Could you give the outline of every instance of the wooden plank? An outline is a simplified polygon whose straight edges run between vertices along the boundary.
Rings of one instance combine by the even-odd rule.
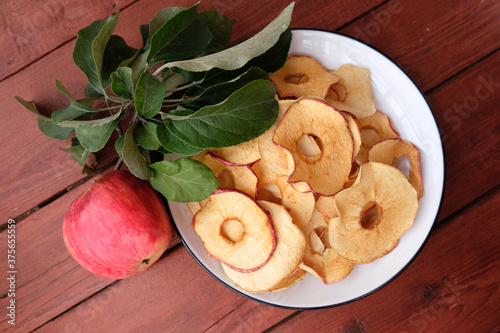
[[[500,190],[492,194],[457,217],[435,230],[428,243],[412,265],[389,285],[360,301],[337,308],[303,312],[281,325],[274,332],[315,331],[343,332],[351,330],[356,331],[394,332],[497,332],[500,325],[498,314],[500,310],[500,252],[496,235],[493,231],[498,220],[496,211],[500,203]]]
[[[500,203],[500,190],[434,232],[427,245],[412,265],[389,285],[362,300],[345,306],[329,309],[304,311],[278,327],[276,331],[291,332],[304,332],[347,331],[351,328],[364,328],[375,331],[439,331],[444,328],[487,331],[500,323],[495,315],[500,309],[499,275],[500,250],[496,245],[496,234],[490,231],[495,227],[496,208]],[[216,332],[256,332],[272,326],[295,312],[247,300],[219,284],[193,261],[185,249],[181,246],[160,263],[136,278],[119,282],[42,327],[41,332],[62,331],[69,326],[82,331],[135,331],[139,330],[156,331],[166,330],[189,332],[211,331]]]
[[[81,267],[71,256],[65,247],[62,235],[62,222],[66,211],[72,201],[79,195],[85,191],[94,179],[98,179],[110,171],[108,170],[74,189],[67,194],[36,212],[24,220],[16,224],[16,268],[18,272],[16,282],[16,290],[17,318],[21,318],[15,326],[16,331],[30,331],[44,323],[94,293],[104,288],[114,281],[96,277]],[[0,331],[11,326],[7,323],[8,317],[2,316],[0,320]],[[10,298],[3,294],[0,300],[0,307],[5,309]],[[0,244],[7,244],[7,229],[0,233]],[[7,261],[3,259],[0,263],[0,269],[4,272],[8,271]],[[169,247],[176,246],[180,241],[176,234]]]
[[[482,58],[500,47],[500,22],[498,18],[500,11],[500,1],[490,0],[473,2],[448,0],[440,1],[425,0],[421,1],[396,1],[388,2],[340,31],[360,39],[377,48],[396,61],[403,69],[407,71],[421,89],[425,91],[439,84],[442,80],[465,68],[470,64]]]
[[[498,60],[498,55],[495,54],[460,75],[453,80],[443,85],[430,94],[436,103],[442,103],[446,107],[463,100],[463,97],[476,92],[476,86],[464,84],[464,82],[471,82],[471,78],[479,77],[490,69]],[[467,121],[468,126],[471,132],[454,131],[453,127],[448,127],[451,124],[443,123],[444,134],[450,135],[450,140],[445,140],[445,145],[449,156],[456,156],[456,160],[449,164],[448,175],[453,179],[461,174],[468,158],[463,153],[463,147],[459,144],[460,140],[467,140],[472,136],[479,135],[484,128],[499,122],[491,121],[490,115],[476,117]],[[460,197],[456,195],[452,200],[445,199],[443,211],[449,214],[476,197],[488,190],[499,182],[491,183],[481,181],[477,178],[469,177],[470,181],[466,183],[448,184],[449,193],[460,193]],[[235,309],[234,315],[227,315],[221,320],[216,315],[211,330],[220,331],[216,328],[232,329],[240,322],[238,318],[245,318],[245,316],[251,316],[256,313],[267,313],[272,310],[266,307],[262,308],[258,303],[246,302]],[[467,152],[481,156],[487,156],[487,152],[493,148],[489,145],[471,147],[474,151]],[[490,99],[485,99],[480,109],[489,109],[494,107],[498,101],[492,95]],[[288,314],[272,309],[273,317],[282,318]],[[495,166],[482,170],[482,174],[495,171]],[[267,323],[267,319],[260,322],[256,319],[251,321],[256,325]],[[486,223],[479,217],[472,219],[480,223]],[[441,105],[438,109],[441,114],[445,111]],[[126,291],[134,287],[127,284]],[[191,269],[183,266],[177,270]],[[221,294],[220,299],[226,298],[226,294]],[[196,293],[203,293],[202,290],[195,289]],[[448,146],[453,140],[458,143]],[[92,301],[87,305],[81,305],[92,307]],[[454,234],[447,239],[455,239]],[[449,95],[449,99],[442,98]],[[468,189],[461,192],[461,188]],[[496,177],[493,172],[491,177]],[[118,287],[113,285],[113,289]],[[468,196],[472,194],[477,196]],[[456,223],[451,221],[447,223]],[[457,92],[456,96],[453,92]],[[72,314],[70,318],[74,318]]]
[[[53,84],[54,78],[58,78],[75,98],[84,97],[82,92],[86,82],[84,75],[73,65],[71,56],[74,44],[72,40],[8,79],[0,82],[0,112],[9,120],[0,123],[0,140],[7,143],[0,147],[0,155],[10,157],[2,162],[0,177],[0,223],[4,224],[7,218],[14,218],[45,201],[81,179],[80,167],[64,152],[57,149],[61,147],[69,146],[69,142],[62,142],[45,137],[38,129],[35,117],[20,107],[13,97],[18,95],[28,100],[35,100],[45,114],[49,111],[67,105],[67,99],[57,91]],[[234,27],[233,41],[237,42],[256,33],[275,17],[289,2],[283,0],[260,5],[242,1],[229,3],[217,1],[200,3],[200,10],[216,9],[227,16],[238,20]],[[167,1],[144,0],[133,4],[122,12],[115,33],[123,36],[130,45],[138,47],[142,44],[138,26],[149,21],[159,9],[173,5]],[[341,16],[331,17],[321,10],[322,21],[315,22],[308,13],[310,9],[318,9],[321,3],[311,1],[309,6],[304,4],[298,5],[294,15],[296,27],[307,25],[333,29],[345,23],[378,4],[380,0],[366,1],[354,6],[340,6],[341,1],[337,0],[340,7],[344,8]],[[111,162],[117,155],[108,152],[99,156],[104,164]],[[175,6],[191,6],[191,1],[178,1]],[[82,23],[78,28],[86,26]]]
[[[500,113],[492,111],[497,109],[500,102],[500,51],[492,55],[455,79],[446,83],[430,93],[427,97],[432,108],[441,131],[446,154],[446,192],[440,217],[447,216],[483,193],[500,183],[500,166],[498,162],[500,158],[500,133],[499,129],[500,119]]]
[[[36,264],[37,261],[39,265],[34,268],[32,277],[38,276],[42,276],[42,278],[32,281],[24,280],[28,283],[33,285],[28,285],[23,289],[27,292],[23,296],[27,304],[32,300],[40,299],[38,300],[44,304],[38,303],[39,306],[45,304],[40,313],[47,311],[48,315],[40,317],[39,321],[42,322],[48,318],[52,318],[56,313],[60,313],[66,309],[70,308],[72,305],[76,304],[81,300],[85,298],[84,294],[85,295],[92,295],[95,291],[100,289],[103,286],[95,284],[95,281],[87,282],[85,280],[92,279],[92,277],[87,277],[84,275],[78,275],[85,271],[83,271],[78,267],[76,265],[72,266],[70,264],[64,263],[61,264],[65,271],[62,275],[69,274],[74,274],[70,272],[74,269],[80,272],[75,275],[68,275],[68,277],[62,277],[58,280],[52,280],[52,272],[49,274],[44,271],[40,266],[40,263],[53,262],[52,258],[49,259],[46,254],[41,253],[36,257],[36,261],[27,261],[30,263]],[[61,237],[56,228],[55,231],[49,233],[53,236],[48,237],[44,240],[37,240],[36,237],[41,237],[39,232],[35,232],[41,229],[37,228],[41,225],[49,225],[50,221],[62,221],[63,212],[65,209],[62,204],[59,208],[53,208],[55,213],[46,215],[39,215],[44,209],[41,210],[32,215],[29,219],[24,220],[20,225],[20,227],[24,224],[26,232],[22,231],[26,238],[22,242],[22,244],[29,244],[31,241],[35,244],[46,243],[53,242],[57,241],[57,237]],[[455,86],[452,84],[455,80],[449,82],[446,87],[446,91],[442,93],[450,95],[448,100],[452,103],[454,102],[459,103],[464,102],[463,97],[469,94],[473,94],[475,90],[475,86],[467,86],[464,94],[458,95],[454,94],[454,90]],[[33,159],[36,161],[30,160],[30,167],[27,169],[28,171],[35,170],[37,167],[36,160],[40,161],[44,157],[49,160],[52,156],[48,148],[44,148],[45,156],[40,153],[40,157]],[[481,108],[491,109],[491,110],[495,109],[496,104],[494,98],[487,98],[485,102],[481,104]],[[479,130],[483,125],[487,125],[487,122],[492,120],[485,119],[484,117],[479,117],[480,120],[473,120],[478,122],[476,126],[474,126],[474,131]],[[469,195],[468,193],[464,193],[464,199],[460,198],[459,202],[456,206],[460,207],[461,203],[465,203],[476,197],[473,195]],[[12,193],[10,193],[10,196],[4,196],[8,199],[7,202],[11,199],[10,203],[17,202],[17,199],[22,200],[21,196],[17,197]],[[31,319],[35,311],[35,307],[31,307],[27,313],[22,316],[26,318],[28,317]],[[72,89],[76,90],[77,87],[79,87],[78,80],[74,81],[70,77],[71,85]],[[50,176],[48,172],[46,174],[40,173],[37,175],[47,178],[50,180],[54,180],[53,173]],[[57,255],[61,255],[65,250],[59,246],[55,246]],[[48,287],[42,292],[36,293],[37,286],[42,286],[44,285]],[[458,155],[458,153],[462,151],[462,147],[454,147],[453,153]],[[24,188],[23,193],[33,193],[32,188],[28,187]],[[220,314],[216,314],[212,316],[215,319],[211,322],[214,323],[220,319]],[[189,256],[182,255],[180,261],[183,261],[188,261]],[[234,302],[239,304],[241,309],[246,308],[241,302],[241,299]],[[1,167],[7,169],[7,167],[12,168],[16,167],[16,163]],[[54,186],[54,190],[64,188],[60,182],[58,186]],[[37,137],[28,137],[33,140],[32,142],[40,142]],[[45,295],[57,295],[52,299],[47,301],[48,297]],[[144,285],[142,280],[138,280],[139,282],[136,281],[135,285]],[[15,175],[15,177],[21,177],[22,173],[15,174],[12,173],[7,175]],[[486,69],[478,65],[484,71],[474,72],[477,73],[485,73]],[[48,70],[45,70],[46,76],[45,74],[46,79],[50,77]],[[471,184],[466,187],[469,189],[474,189],[474,185]],[[458,175],[461,169],[456,168],[454,172]],[[34,246],[30,251],[30,255],[36,251]],[[57,163],[52,163],[54,164],[48,164],[57,169]],[[45,65],[50,66],[55,66],[50,62],[46,62]],[[57,103],[61,103],[61,99],[52,99]],[[465,139],[465,136],[455,139],[460,141]],[[318,26],[326,25],[327,23],[319,22]],[[18,134],[13,131],[8,132],[14,136]],[[36,182],[41,185],[45,184],[38,179]],[[62,299],[66,300],[62,305],[58,306]],[[22,186],[18,187],[12,187],[11,189],[13,192],[15,188],[22,188]],[[26,150],[25,153],[29,154],[33,151],[29,150]],[[453,135],[461,135],[463,134],[458,134],[454,131],[452,131]],[[492,170],[486,170],[483,172],[491,172],[495,171],[494,169]],[[206,283],[204,279],[196,281],[199,282]],[[75,284],[75,289],[71,289],[71,284]],[[169,273],[165,270],[167,273],[161,273],[163,274],[167,274],[166,277],[173,273]],[[58,260],[62,261],[60,262],[65,262],[66,259],[63,258]],[[3,180],[7,181],[8,177],[6,176],[4,176]],[[16,151],[13,149],[8,152],[13,153]],[[51,81],[51,79],[49,79],[41,82],[46,82]],[[3,110],[12,110],[12,108],[8,109],[0,108]],[[443,108],[440,112],[446,111],[446,108]],[[43,72],[43,67],[39,67],[39,69]],[[9,88],[9,86],[5,84],[4,88]],[[214,297],[215,293],[210,293],[211,296]],[[206,304],[213,304],[209,302],[205,300]],[[54,306],[54,310],[46,310],[49,309]],[[25,271],[31,270],[31,268],[26,268]],[[483,188],[485,184],[481,184],[480,187]],[[80,179],[80,175],[74,179]],[[35,184],[35,178],[31,181]],[[476,190],[475,190],[477,194],[481,190]],[[37,326],[35,325],[31,326],[28,326],[33,328]],[[475,133],[468,133],[475,135],[478,133],[474,132]],[[19,146],[14,145],[15,148],[19,148]],[[61,280],[61,284],[58,285],[59,280]],[[186,278],[186,275],[182,275],[183,278]],[[438,103],[440,99],[436,99],[437,103]],[[32,131],[34,127],[29,127]],[[174,294],[174,296],[178,296],[180,294]],[[477,70],[477,67],[471,70]],[[37,72],[33,70],[32,74]],[[453,104],[450,104],[445,107],[448,107]],[[145,298],[142,295],[140,299]],[[26,127],[25,132],[29,129]],[[2,182],[2,189],[4,189],[3,184]],[[112,290],[116,287],[113,286],[111,290]],[[471,74],[473,78],[475,74]],[[460,81],[460,85],[464,84]],[[13,156],[11,154],[5,156]],[[75,172],[79,171],[75,168]],[[65,176],[61,174],[61,178]],[[162,259],[163,263],[166,259]],[[207,284],[210,288],[211,284]],[[226,322],[225,320],[218,322]],[[452,125],[450,124],[442,124],[445,125]],[[45,247],[50,248],[48,245]],[[205,274],[202,270],[201,273]],[[242,16],[245,13],[241,13]],[[311,20],[308,17],[307,20]],[[244,34],[240,34],[240,38],[241,36]],[[12,142],[11,140],[6,142]],[[6,235],[3,232],[2,235]],[[168,259],[171,256],[167,256]],[[200,275],[200,272],[196,273]],[[191,278],[188,275],[187,278]],[[201,325],[199,325],[205,327],[207,326]],[[53,148],[56,149],[55,145]],[[220,312],[223,313],[225,310]],[[40,222],[40,220],[45,222]],[[27,265],[26,267],[31,267]],[[29,76],[24,77],[28,78]],[[267,14],[271,16],[271,14]],[[17,121],[13,123],[17,123]],[[43,147],[43,143],[41,146]],[[35,239],[31,238],[35,237]],[[44,283],[44,279],[46,280]],[[34,285],[36,282],[36,286]],[[31,294],[31,296],[27,296]],[[198,318],[199,320],[202,318]],[[25,69],[28,70],[29,68]],[[445,118],[442,119],[446,120]]]
[[[116,1],[112,2],[103,0],[79,0],[62,3],[56,0],[50,0],[40,1],[28,6],[25,1],[17,1],[1,0],[0,5],[2,12],[2,17],[0,21],[0,28],[4,33],[0,34],[0,60],[0,81],[68,41],[74,38],[79,29],[90,24],[93,20],[102,19],[127,6],[135,0]]]

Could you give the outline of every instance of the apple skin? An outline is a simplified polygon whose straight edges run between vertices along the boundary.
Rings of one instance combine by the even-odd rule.
[[[173,228],[164,204],[159,195],[148,182],[137,178],[128,171],[120,170],[115,170],[93,183],[90,188],[71,203],[63,222],[63,235],[66,246],[71,254],[78,263],[92,273],[103,278],[114,279],[122,279],[141,272],[153,264],[163,253],[167,248],[172,238]]]

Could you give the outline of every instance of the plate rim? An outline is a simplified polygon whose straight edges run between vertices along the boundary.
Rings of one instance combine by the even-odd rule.
[[[441,211],[443,204],[444,195],[446,190],[446,177],[447,171],[445,151],[443,141],[439,138],[443,162],[443,177],[442,190],[439,204],[437,208],[435,217],[427,234],[423,242],[410,260],[395,274],[381,285],[361,295],[343,302],[333,304],[307,307],[288,306],[281,304],[277,304],[254,297],[250,294],[245,293],[235,288],[221,279],[205,265],[193,252],[180,232],[174,219],[168,201],[167,202],[167,211],[173,226],[183,245],[198,264],[218,282],[229,289],[246,298],[262,304],[284,309],[302,311],[324,309],[338,307],[358,301],[380,290],[390,284],[408,268],[419,255],[427,243],[435,227]],[[360,43],[383,56],[399,69],[415,87],[427,105],[435,124],[436,128],[439,128],[436,116],[428,100],[425,95],[409,74],[396,62],[390,57],[375,47],[359,39],[340,32],[316,28],[291,28],[291,31],[300,31],[323,32],[329,34],[337,35]]]

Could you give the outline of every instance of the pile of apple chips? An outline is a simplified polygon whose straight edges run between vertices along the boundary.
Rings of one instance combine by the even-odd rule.
[[[192,226],[201,239],[208,254],[220,262],[229,279],[242,289],[252,292],[284,290],[309,273],[329,285],[348,276],[356,264],[369,263],[389,252],[397,246],[399,239],[413,224],[423,191],[419,151],[412,143],[402,140],[393,128],[387,115],[375,109],[371,94],[369,70],[351,65],[345,65],[335,70],[327,70],[313,58],[304,56],[291,56],[282,69],[272,74],[270,78],[278,90],[279,116],[274,126],[258,138],[234,147],[206,151],[194,157],[207,165],[217,175],[221,186],[206,201],[187,204],[193,215]],[[409,171],[396,166],[403,160],[409,164]]]

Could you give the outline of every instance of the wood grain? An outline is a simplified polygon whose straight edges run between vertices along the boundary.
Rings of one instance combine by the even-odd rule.
[[[478,1],[456,1],[452,0],[436,1],[429,0],[417,1],[390,1],[367,14],[355,23],[340,31],[360,39],[380,50],[397,62],[414,80],[424,92],[437,85],[445,78],[449,77],[489,54],[500,47],[500,2],[494,0]]]
[[[89,24],[96,19],[103,19],[133,2],[134,0],[111,1],[101,0],[81,0],[65,2],[54,0],[37,1],[35,6],[28,6],[25,1],[17,1],[1,0],[2,16],[0,20],[0,28],[4,33],[0,34],[0,60],[0,81],[74,38],[79,29]]]
[[[29,254],[40,248],[53,248],[55,244],[59,244],[54,251],[54,258],[47,257],[43,252],[38,252],[37,256],[28,255],[25,264],[32,269],[34,276],[29,276],[22,290],[24,294],[23,298],[29,301],[28,304],[33,304],[35,308],[27,307],[26,312],[37,310],[40,314],[35,321],[25,323],[35,326],[45,319],[77,303],[98,291],[107,284],[92,276],[79,267],[66,253],[60,237],[59,228],[50,228],[45,226],[60,225],[66,208],[71,200],[81,189],[72,191],[53,204],[37,212],[29,218],[19,224],[29,229],[21,229],[20,234],[32,238],[33,247],[28,246]],[[463,97],[475,92],[475,86],[462,83],[470,82],[470,78],[478,77],[493,64],[497,62],[496,57],[491,57],[471,68],[446,84],[442,85],[431,94],[436,103],[443,101],[445,106],[455,100],[462,101]],[[451,183],[447,185],[452,193],[458,193],[452,200],[444,199],[443,212],[449,214],[490,189],[491,184],[487,181],[479,182],[473,177],[468,177],[458,184]],[[474,123],[467,122],[468,129],[463,137],[453,132],[446,121],[441,125],[446,133],[458,141],[465,140],[474,135],[478,135],[484,127],[492,123],[487,115],[483,117],[474,117]],[[465,160],[462,147],[459,143],[448,146],[451,141],[445,140],[445,147],[450,157],[456,156],[458,163],[449,163],[448,173],[449,179],[460,178],[464,167],[460,163]],[[42,294],[54,293],[60,297],[64,296],[65,302],[60,302],[59,297],[46,304],[38,304],[34,301],[42,296],[38,290],[40,284],[47,286]],[[267,314],[269,310],[264,311],[251,301],[250,303],[238,307],[241,316],[246,318],[242,311],[250,313],[258,313],[263,312]],[[63,263],[56,274],[46,271],[45,267],[39,266],[39,263],[53,263],[55,259]],[[218,322],[216,327],[224,327],[234,325],[238,322],[237,317],[229,316]],[[491,151],[491,146],[478,145],[470,153],[476,153],[480,156],[486,156],[485,152]],[[71,289],[71,293],[62,289],[60,284],[56,284],[55,281],[64,281],[75,284]],[[496,102],[495,98],[485,99],[483,108],[493,108]],[[442,96],[454,96],[449,92],[456,92],[454,99],[448,100]],[[44,234],[36,233],[38,228],[48,229]],[[495,172],[495,166],[481,172]],[[156,265],[161,266],[166,265],[166,261],[163,259]],[[436,114],[441,114],[445,110],[435,105],[440,111]],[[171,268],[165,266],[162,270],[167,270]],[[188,259],[179,259],[182,263]],[[463,193],[461,188],[468,188]],[[279,313],[272,315],[279,318]],[[56,259],[61,255],[64,259]],[[35,280],[31,281],[35,276],[39,277]],[[48,312],[47,307],[54,310]],[[127,285],[127,290],[133,287]],[[495,173],[490,177],[497,177]],[[44,313],[47,317],[40,315]],[[29,242],[25,240],[23,244]]]
[[[433,110],[440,129],[445,150],[446,170],[445,196],[440,216],[444,218],[500,183],[500,148],[500,113],[492,110],[497,110],[500,102],[500,52],[497,52],[475,65],[430,93],[427,97]]]
[[[358,331],[391,332],[492,332],[500,326],[500,317],[491,314],[500,312],[500,269],[497,264],[500,259],[500,251],[495,240],[496,236],[491,231],[495,224],[495,209],[500,203],[500,191],[496,191],[463,214],[435,230],[427,244],[412,265],[389,285],[360,301],[338,308],[303,312],[278,327],[274,332],[315,331],[344,332],[353,329]]]
[[[80,168],[68,155],[58,148],[69,146],[69,142],[62,142],[46,137],[38,130],[36,117],[23,109],[13,98],[16,94],[27,100],[34,100],[45,115],[68,104],[67,99],[57,91],[53,83],[55,78],[59,79],[75,98],[82,98],[86,80],[84,76],[72,62],[72,52],[75,40],[73,39],[35,62],[15,75],[0,82],[0,113],[9,117],[9,122],[0,122],[0,141],[8,143],[0,146],[0,155],[10,157],[4,160],[1,166],[0,191],[0,225],[10,218],[15,218],[44,202],[83,178]],[[207,1],[200,4],[200,10],[220,10],[224,15],[238,19],[234,26],[233,41],[235,43],[251,36],[263,28],[287,5],[289,1],[269,2],[264,5],[256,5],[251,2]],[[139,26],[150,21],[157,11],[172,4],[165,0],[160,1],[147,0],[134,3],[122,11],[115,33],[124,37],[128,44],[135,47],[140,47],[141,41]],[[352,6],[347,6],[342,12],[342,16],[336,16],[334,20],[324,12],[322,21],[311,22],[310,10],[320,8],[322,2],[310,2],[311,7],[300,4],[294,14],[298,19],[295,24],[323,28],[336,28],[377,5],[380,1],[364,1]],[[107,152],[98,156],[104,165],[117,157],[110,148]],[[87,14],[95,18],[105,14],[97,6],[92,13],[90,5]],[[191,1],[177,1],[176,6],[192,6]],[[22,21],[23,17],[16,13],[17,20]],[[35,43],[45,43],[43,38]],[[77,28],[84,28],[85,21]]]
[[[53,79],[58,77],[75,97],[81,97],[85,79],[71,61],[75,32],[97,18],[104,18],[118,8],[123,8],[116,32],[137,48],[140,44],[139,25],[148,22],[157,10],[174,4],[170,1],[141,0],[72,2],[23,0],[15,2],[0,0],[2,10],[0,42],[0,112],[4,120],[0,124],[1,153],[4,158],[0,170],[0,225],[38,206],[44,206],[17,223],[18,267],[16,298],[18,307],[16,328],[8,325],[4,315],[0,321],[0,331],[31,331],[39,327],[41,332],[133,331],[238,332],[273,331],[386,332],[468,331],[495,332],[500,331],[499,255],[495,230],[496,209],[499,205],[500,159],[500,117],[498,112],[500,79],[500,26],[498,1],[398,1],[366,0],[349,2],[334,0],[297,1],[291,26],[335,30],[359,38],[381,50],[403,67],[426,94],[442,133],[447,163],[446,191],[438,225],[421,254],[403,274],[382,290],[355,303],[332,309],[299,312],[267,306],[240,296],[221,285],[198,265],[176,238],[171,243],[172,248],[151,268],[137,276],[116,282],[91,275],[74,261],[64,247],[61,231],[62,220],[70,202],[90,184],[90,180],[67,192],[67,188],[83,179],[79,166],[58,148],[69,144],[44,137],[38,130],[35,118],[13,101],[14,94],[37,101],[44,113],[68,103],[54,88]],[[203,0],[199,10],[214,9],[236,19],[233,43],[237,43],[261,30],[290,1]],[[101,155],[102,166],[111,164],[116,157],[111,148]],[[1,288],[0,307],[5,309],[8,301],[6,289]],[[0,244],[7,244],[7,229],[0,230]],[[189,6],[194,2],[181,0],[174,5]],[[6,271],[6,261],[0,261],[0,270]]]
[[[496,313],[500,308],[500,269],[494,263],[500,261],[500,250],[496,245],[496,235],[490,231],[495,225],[495,209],[500,203],[500,190],[470,209],[463,215],[447,223],[434,232],[424,249],[414,262],[406,271],[381,290],[359,301],[338,308],[304,311],[276,327],[277,332],[344,332],[353,329],[373,331],[424,332],[446,329],[471,331],[475,329],[485,332],[499,324],[498,318],[482,315],[479,309],[485,307]],[[212,332],[256,332],[279,323],[294,312],[247,300],[219,284],[195,263],[184,248],[180,247],[144,274],[118,283],[100,293],[42,327],[41,332],[63,331],[70,324],[83,332],[100,330],[109,331],[136,331],[141,329],[160,331],[165,328],[161,323],[176,323],[168,330],[188,332],[198,332],[208,330]],[[482,221],[480,227],[473,221]],[[478,239],[483,243],[477,247]],[[460,251],[455,245],[460,243]]]
[[[21,319],[15,327],[16,332],[30,331],[86,298],[111,284],[113,280],[103,279],[93,275],[80,266],[71,256],[65,247],[62,235],[62,222],[67,209],[72,201],[89,187],[93,181],[98,179],[108,173],[111,168],[77,187],[62,197],[34,213],[24,220],[16,224],[16,241],[18,245],[16,251],[18,276],[16,283],[16,300],[18,307],[17,314]],[[6,316],[0,319],[0,331],[9,327]],[[0,244],[7,244],[7,229],[0,233]],[[3,294],[0,300],[0,307],[5,308],[9,299]],[[7,272],[7,261],[0,261],[0,270]],[[169,247],[175,246],[181,242],[176,234]]]

